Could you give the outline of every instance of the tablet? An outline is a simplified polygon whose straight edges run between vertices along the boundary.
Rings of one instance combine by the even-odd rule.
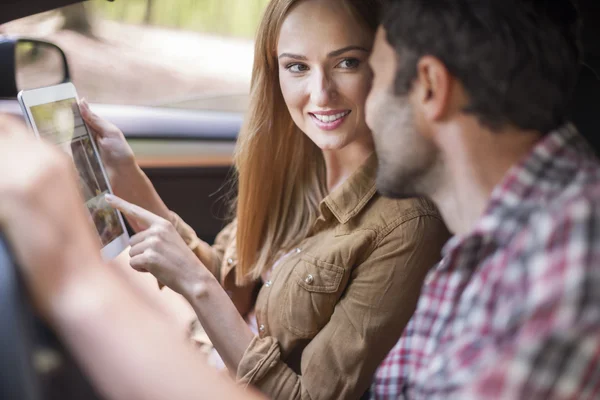
[[[38,137],[59,147],[71,157],[79,174],[79,182],[86,206],[89,211],[99,236],[102,247],[102,255],[105,260],[114,258],[122,252],[128,245],[129,237],[121,214],[109,206],[105,200],[105,194],[112,192],[105,170],[95,143],[81,116],[75,88],[72,83],[65,83],[60,85],[19,92],[18,99],[29,126]]]

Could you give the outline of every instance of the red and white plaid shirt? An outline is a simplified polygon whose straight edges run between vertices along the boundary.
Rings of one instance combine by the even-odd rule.
[[[427,276],[417,308],[402,337],[377,371],[371,395],[378,399],[410,398],[415,399],[600,399],[600,164],[574,127],[569,125],[547,135],[520,164],[513,167],[492,193],[486,212],[468,235],[452,238],[444,247],[442,260]]]

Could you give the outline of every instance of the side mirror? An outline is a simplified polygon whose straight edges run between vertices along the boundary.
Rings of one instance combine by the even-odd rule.
[[[0,98],[14,98],[20,90],[30,89],[54,85],[67,82],[71,79],[66,56],[59,47],[49,42],[35,39],[8,37],[0,37],[0,74]]]

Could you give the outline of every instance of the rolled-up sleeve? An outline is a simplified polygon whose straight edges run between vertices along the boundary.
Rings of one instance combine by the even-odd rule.
[[[358,399],[367,389],[378,365],[397,341],[413,312],[427,271],[439,260],[441,248],[449,236],[442,221],[437,216],[419,214],[400,220],[389,232],[382,234],[368,258],[352,270],[349,283],[343,295],[336,305],[330,320],[305,348],[301,357],[300,374],[295,373],[281,358],[280,346],[273,337],[255,338],[248,347],[238,367],[236,379],[243,384],[256,386],[269,397],[279,399]]]
[[[187,245],[215,276],[219,278],[219,271],[224,255],[225,251],[231,240],[230,239],[235,228],[235,221],[226,226],[217,236],[212,247],[202,241],[198,237],[193,229],[186,223],[182,219],[179,215],[171,211],[169,220],[179,234]]]

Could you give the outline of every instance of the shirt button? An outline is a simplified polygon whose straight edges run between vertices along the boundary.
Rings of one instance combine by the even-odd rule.
[[[272,284],[272,280],[271,282],[270,280],[266,282],[265,285],[267,288],[271,286]]]
[[[305,282],[310,285],[314,282],[314,278],[313,275],[309,274],[308,274],[305,279]]]
[[[262,323],[259,327],[259,329],[260,333],[264,333],[265,331],[265,327]]]
[[[234,261],[232,258],[228,258],[227,263],[230,265],[232,265]]]
[[[297,253],[299,253],[303,250],[302,249],[298,247],[298,248],[295,249],[296,254]]]

